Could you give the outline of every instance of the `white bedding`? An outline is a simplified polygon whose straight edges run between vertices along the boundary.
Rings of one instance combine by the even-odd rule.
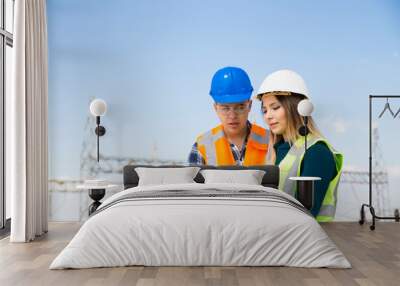
[[[314,218],[291,205],[257,198],[183,197],[181,198],[157,198],[122,201],[108,207],[91,217],[81,228],[72,240],[50,265],[50,269],[105,267],[134,265],[157,266],[192,266],[196,265],[241,266],[281,266],[351,268],[350,264],[341,252],[330,239]],[[105,201],[99,209],[111,202],[132,192],[148,191],[216,189],[220,191],[245,190],[260,190],[298,202],[284,193],[271,188],[252,185],[212,184],[192,184],[135,187],[116,194]]]

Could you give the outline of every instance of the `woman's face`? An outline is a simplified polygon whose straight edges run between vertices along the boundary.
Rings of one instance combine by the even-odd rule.
[[[263,104],[262,109],[263,117],[265,121],[269,127],[272,132],[277,135],[284,135],[286,131],[287,127],[287,119],[285,110],[281,103],[278,100],[275,95],[268,95],[262,97],[262,102]]]

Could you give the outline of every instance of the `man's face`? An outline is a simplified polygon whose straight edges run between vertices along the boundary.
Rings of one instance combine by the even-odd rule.
[[[249,114],[251,107],[251,100],[239,103],[225,104],[215,103],[214,106],[216,112],[220,120],[222,125],[223,125],[224,131],[227,135],[239,135],[245,131],[247,127],[248,114]]]

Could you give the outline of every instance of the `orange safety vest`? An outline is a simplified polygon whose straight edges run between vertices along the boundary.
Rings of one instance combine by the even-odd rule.
[[[223,131],[222,125],[220,125],[199,136],[196,141],[197,143],[198,149],[205,161],[206,165],[222,166],[223,165],[236,165],[229,143]],[[255,124],[251,124],[251,128],[247,143],[243,165],[245,166],[256,165],[266,165],[266,157],[268,148],[269,132],[265,129]]]

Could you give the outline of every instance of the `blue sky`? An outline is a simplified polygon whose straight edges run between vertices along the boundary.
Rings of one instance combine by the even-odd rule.
[[[79,178],[79,159],[90,97],[98,97],[107,101],[109,109],[102,121],[108,132],[100,141],[103,154],[132,157],[150,157],[155,144],[159,158],[185,160],[195,137],[218,123],[208,92],[212,75],[219,68],[229,65],[242,67],[247,71],[256,91],[266,75],[278,69],[287,68],[295,70],[305,78],[316,109],[314,116],[321,130],[337,149],[345,153],[345,163],[348,167],[368,169],[368,94],[400,94],[400,1],[151,1],[47,0],[49,53],[49,116],[50,178]],[[399,142],[398,126],[400,118],[379,120],[382,147],[387,165],[400,174],[399,159],[390,155]],[[263,126],[259,102],[254,102],[250,119]],[[384,101],[376,103],[376,114],[384,105]],[[400,101],[393,101],[394,110],[400,109]]]

